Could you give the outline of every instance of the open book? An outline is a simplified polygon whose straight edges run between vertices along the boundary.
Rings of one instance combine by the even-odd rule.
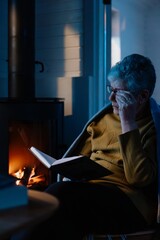
[[[41,161],[47,168],[51,169],[54,173],[59,174],[63,176],[72,180],[81,180],[94,179],[112,174],[112,172],[99,164],[98,163],[83,155],[70,157],[59,159],[58,160],[32,146],[32,147],[28,149],[33,153],[33,155]]]

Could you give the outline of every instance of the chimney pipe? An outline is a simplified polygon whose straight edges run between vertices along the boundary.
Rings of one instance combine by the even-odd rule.
[[[35,0],[8,0],[8,96],[10,99],[25,100],[32,100],[35,96],[35,46],[34,42],[35,26]]]

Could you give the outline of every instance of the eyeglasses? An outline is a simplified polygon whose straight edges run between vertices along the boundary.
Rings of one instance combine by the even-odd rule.
[[[113,87],[109,85],[105,86],[107,87],[107,91],[109,94],[114,93],[115,94],[119,91],[127,91],[131,93],[136,96],[137,95],[139,94],[139,90],[138,92],[136,91],[130,91],[125,89],[119,88],[113,88]]]
[[[115,95],[118,91],[122,90],[126,90],[125,89],[115,88],[116,89],[113,88],[109,85],[105,86],[107,87],[107,91],[109,94],[114,93]]]
[[[137,97],[140,93],[140,92],[144,90],[145,89],[136,89],[135,91],[129,90],[122,88],[124,89],[120,88],[114,88],[110,85],[106,85],[107,91],[109,94],[114,93],[115,96],[117,92],[120,91],[124,91],[128,92],[134,96],[135,97]]]

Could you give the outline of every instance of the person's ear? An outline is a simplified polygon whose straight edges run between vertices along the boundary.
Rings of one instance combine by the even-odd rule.
[[[148,101],[149,97],[149,91],[146,89],[145,89],[141,91],[139,95],[139,103],[142,104]]]

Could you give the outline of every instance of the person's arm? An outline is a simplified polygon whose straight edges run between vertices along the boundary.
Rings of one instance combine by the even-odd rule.
[[[120,149],[123,159],[124,168],[125,174],[127,180],[131,185],[140,187],[145,186],[149,184],[154,181],[157,173],[156,141],[155,130],[153,125],[148,131],[148,132],[143,135],[143,140],[138,129],[133,130],[119,136]]]

